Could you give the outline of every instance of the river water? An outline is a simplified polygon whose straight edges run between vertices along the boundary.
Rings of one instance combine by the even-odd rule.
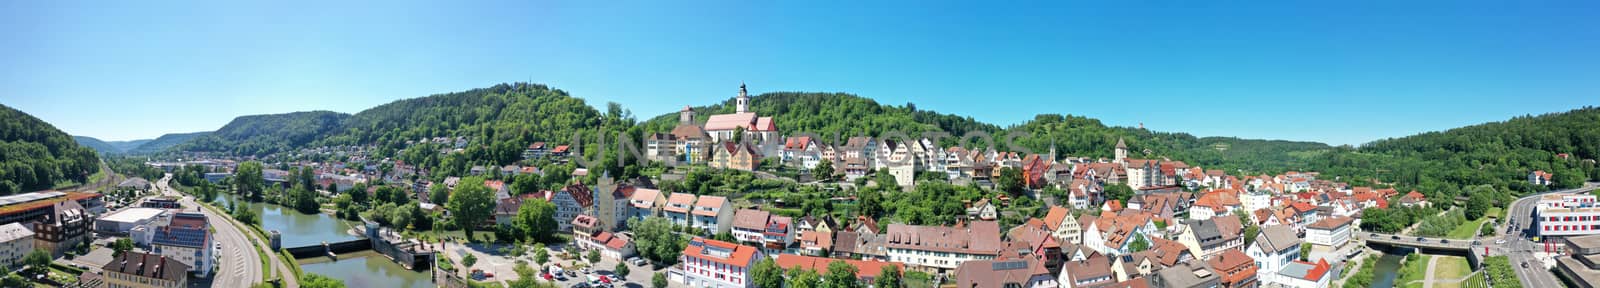
[[[369,251],[339,256],[338,260],[321,257],[298,260],[303,271],[327,276],[345,281],[347,287],[435,287],[427,273],[408,270],[378,253]],[[252,209],[261,216],[263,229],[280,231],[283,248],[319,245],[325,241],[331,243],[361,238],[350,234],[351,222],[347,222],[326,214],[305,214],[291,208],[262,202],[250,203]],[[235,195],[225,194],[218,196],[219,207],[226,207],[228,203],[235,200]]]
[[[1374,278],[1370,287],[1381,288],[1390,288],[1395,286],[1394,283],[1400,268],[1401,262],[1408,254],[1412,253],[1412,249],[1390,249],[1389,251],[1385,251],[1379,259],[1374,268]]]

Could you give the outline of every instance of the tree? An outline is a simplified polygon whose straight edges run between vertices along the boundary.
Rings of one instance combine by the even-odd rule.
[[[114,251],[113,257],[117,257],[123,255],[126,251],[130,251],[134,248],[134,244],[132,240],[128,238],[120,238],[112,243],[112,247]]]
[[[884,195],[878,188],[858,189],[858,215],[862,215],[876,219],[883,214],[883,208],[882,206]],[[881,182],[879,185],[883,185]]]
[[[822,283],[821,276],[814,271],[807,269],[796,268],[788,270],[787,287],[792,288],[816,288],[821,287]]]
[[[303,274],[300,280],[300,286],[310,288],[341,288],[346,287],[346,284],[341,280],[313,273],[308,272]]]
[[[1494,195],[1495,195],[1493,187],[1489,187],[1486,191],[1478,191],[1474,193],[1469,193],[1469,198],[1464,209],[1464,214],[1468,220],[1475,220],[1485,216],[1485,213],[1491,208]]]
[[[1023,190],[1024,186],[1023,176],[1020,169],[1010,167],[1005,167],[1000,169],[1000,175],[996,182],[996,188],[1007,193],[1015,196],[1020,194]]]
[[[233,185],[235,185],[234,190],[239,194],[253,201],[260,201],[262,197],[262,191],[264,188],[264,180],[262,164],[256,161],[247,161],[238,166],[234,175]]]
[[[675,226],[663,217],[648,217],[639,222],[634,228],[636,249],[641,256],[658,264],[674,264],[684,246],[679,234],[675,233]]]
[[[49,264],[52,260],[50,253],[40,249],[35,249],[23,258],[23,263],[27,265],[28,267],[26,271],[31,275],[41,275],[47,272]]]
[[[713,235],[712,238],[714,240],[728,242],[739,242],[730,232],[720,232]]]
[[[469,253],[462,258],[463,269],[471,268],[478,260],[473,254]]]
[[[552,203],[545,201],[525,201],[517,212],[512,224],[521,234],[524,239],[532,238],[534,241],[545,242],[554,240],[555,230],[559,227],[554,217],[557,207]]]
[[[751,269],[751,281],[757,287],[782,287],[784,280],[783,269],[777,265],[773,259],[768,257],[763,257],[762,260],[757,262]]]
[[[854,266],[842,261],[833,261],[828,265],[826,278],[827,287],[832,288],[856,288],[861,287],[859,280],[857,277],[858,269]]]
[[[429,203],[440,204],[447,203],[450,192],[447,186],[441,183],[436,183],[429,188]]]
[[[460,182],[454,192],[450,194],[447,206],[454,217],[455,223],[465,231],[468,238],[473,238],[474,228],[486,221],[492,212],[495,204],[493,192],[484,183],[484,179],[480,177],[467,177]]]
[[[899,288],[904,286],[901,280],[901,271],[897,266],[891,265],[884,265],[874,282],[874,287],[879,288]]]
[[[549,261],[549,253],[547,247],[542,243],[537,243],[533,245],[534,253],[536,263],[541,264],[541,265]]]
[[[1128,244],[1129,246],[1129,250],[1133,252],[1142,252],[1148,250],[1150,247],[1150,242],[1141,234],[1135,234],[1132,242]]]
[[[822,182],[827,182],[832,180],[835,172],[832,161],[828,159],[822,159],[818,164],[813,167],[811,171],[814,178]]]
[[[1106,186],[1104,192],[1107,196],[1107,200],[1117,200],[1124,203],[1133,196],[1134,192],[1131,187],[1124,184],[1115,184]]]
[[[1308,261],[1313,248],[1311,243],[1302,243],[1299,256],[1301,261]]]
[[[587,259],[591,264],[600,262],[600,255],[598,251],[599,250],[592,250],[594,249],[587,251]]]
[[[618,262],[613,270],[613,272],[617,275],[625,278],[631,271],[627,264],[623,262]]]
[[[666,288],[668,285],[668,281],[664,273],[660,272],[656,272],[652,277],[651,283],[653,288]]]

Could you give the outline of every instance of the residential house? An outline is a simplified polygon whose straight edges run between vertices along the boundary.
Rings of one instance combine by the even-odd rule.
[[[837,235],[829,231],[813,231],[801,231],[799,235],[799,244],[801,253],[812,256],[830,256],[830,251],[835,251],[834,241]]]
[[[1426,198],[1426,196],[1414,190],[1407,193],[1400,198],[1399,201],[1402,206],[1409,207],[1429,207],[1430,204]]]
[[[771,215],[767,223],[763,235],[763,248],[775,253],[779,253],[789,248],[794,242],[796,234],[792,217]]]
[[[782,163],[792,166],[807,169],[811,169],[818,165],[823,158],[820,146],[816,140],[810,136],[797,136],[785,138],[785,144],[781,156]]]
[[[1528,175],[1528,182],[1533,185],[1537,185],[1544,186],[1551,184],[1553,178],[1553,174],[1540,170],[1535,170]]]
[[[989,198],[983,198],[972,204],[966,209],[967,216],[973,219],[989,221],[996,220],[998,217],[998,208],[991,202]]]
[[[0,225],[0,268],[6,268],[6,271],[11,271],[16,269],[23,265],[21,259],[34,250],[34,232],[30,230],[25,226],[19,223],[9,223],[4,225]]]
[[[192,272],[202,276],[209,275],[217,260],[214,256],[215,250],[212,245],[214,241],[207,217],[203,214],[191,212],[176,213],[167,225],[155,228],[154,235],[151,239],[151,252],[183,263]]]
[[[717,288],[756,287],[751,278],[750,268],[765,255],[754,247],[696,237],[692,239],[680,254],[681,269],[672,272],[682,274],[682,284],[692,287],[712,287]]]
[[[1060,242],[1065,243],[1081,244],[1082,231],[1078,221],[1072,218],[1068,208],[1057,206],[1052,206],[1043,219],[1045,225],[1047,230],[1051,231],[1053,237]]]
[[[674,151],[677,159],[682,161],[686,164],[695,164],[704,162],[710,155],[707,143],[711,143],[711,139],[702,125],[695,123],[694,116],[694,112],[691,107],[685,106],[683,110],[679,112],[680,120],[679,124],[670,132],[675,142]]]
[[[1202,288],[1221,287],[1221,278],[1211,268],[1206,266],[1204,262],[1192,261],[1157,271],[1149,280],[1150,287],[1157,288]]]
[[[1106,287],[1116,282],[1109,258],[1104,255],[1096,253],[1091,253],[1082,259],[1065,262],[1062,271],[1057,278],[1060,287],[1069,288],[1081,288]]]
[[[927,226],[896,224],[890,224],[885,235],[890,261],[905,263],[913,269],[940,274],[951,272],[965,261],[994,259],[1006,245],[1001,241],[998,223],[993,221],[974,221],[965,225],[951,226]]]
[[[697,199],[694,194],[679,192],[681,193],[672,193],[668,199],[666,205],[662,208],[664,217],[668,219],[673,224],[681,226],[691,226],[691,211]]]
[[[657,189],[639,188],[634,188],[635,190],[629,200],[631,211],[630,221],[641,221],[648,217],[661,215],[665,206],[668,202],[662,191]]]
[[[762,156],[755,146],[748,144],[743,144],[731,142],[720,142],[709,165],[712,168],[741,170],[746,171],[754,171],[760,164]]]
[[[1328,288],[1333,277],[1328,277],[1330,273],[1330,264],[1325,260],[1320,260],[1315,263],[1300,261],[1294,261],[1285,265],[1278,273],[1278,278],[1284,281],[1279,283],[1286,287],[1293,288]]]
[[[1301,240],[1290,227],[1280,225],[1262,227],[1253,244],[1247,248],[1246,254],[1255,260],[1258,271],[1258,276],[1263,284],[1288,284],[1290,280],[1283,278],[1279,272],[1292,261],[1299,258],[1301,246]]]
[[[1021,259],[972,260],[961,263],[956,270],[956,281],[957,287],[987,288],[1010,288],[1014,287],[1047,288],[1059,287],[1055,274],[1051,273],[1039,259],[1025,257]]]
[[[559,226],[557,231],[571,231],[572,228],[570,224],[579,214],[585,214],[587,210],[593,208],[595,203],[592,191],[586,186],[580,183],[574,183],[563,188],[557,191],[551,191],[547,199],[557,207],[555,217]]]
[[[188,286],[188,275],[187,271],[191,270],[189,266],[180,262],[157,254],[132,251],[127,251],[115,257],[101,267],[106,287],[126,288],[180,288]]]
[[[1016,242],[1027,243],[1028,253],[1022,257],[1038,259],[1051,275],[1059,272],[1063,261],[1062,256],[1061,244],[1054,236],[1053,231],[1046,225],[1044,220],[1037,218],[1030,218],[1026,222],[1007,231],[1007,239]]]
[[[83,206],[76,201],[62,201],[51,204],[44,212],[38,220],[32,224],[35,235],[34,248],[51,252],[52,257],[58,257],[84,241],[88,241],[90,227],[92,222]]]
[[[1321,248],[1316,250],[1332,251],[1338,250],[1348,243],[1351,237],[1354,219],[1349,217],[1337,216],[1325,218],[1308,226],[1305,241]],[[1324,258],[1317,255],[1313,255],[1313,258]],[[1333,255],[1337,259],[1338,255]]]
[[[1243,252],[1233,249],[1229,249],[1207,261],[1207,264],[1220,274],[1220,287],[1227,288],[1249,288],[1258,287],[1260,283],[1257,278],[1257,268],[1255,265],[1254,260]]]
[[[1210,259],[1228,250],[1240,250],[1244,243],[1243,226],[1238,217],[1230,216],[1220,216],[1204,220],[1185,220],[1177,241],[1191,248],[1191,252],[1203,259]]]
[[[692,227],[706,231],[707,234],[713,234],[729,232],[732,226],[733,210],[731,204],[725,197],[717,196],[700,196],[692,207],[691,216],[692,214]]]
[[[522,155],[523,159],[532,159],[541,158],[547,155],[548,151],[547,143],[543,142],[534,142],[527,147],[524,151]]]
[[[734,214],[734,222],[732,228],[732,234],[735,239],[743,244],[760,245],[764,240],[764,234],[767,224],[771,217],[770,213],[764,210],[750,209],[739,209]]]

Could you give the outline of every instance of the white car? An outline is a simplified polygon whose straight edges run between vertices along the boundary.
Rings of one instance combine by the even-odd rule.
[[[1503,239],[1496,240],[1495,244],[1503,244],[1507,242],[1507,241]]]

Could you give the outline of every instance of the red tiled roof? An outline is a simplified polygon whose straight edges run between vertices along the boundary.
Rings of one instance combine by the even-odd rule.
[[[696,237],[692,242],[699,242],[705,246],[715,247],[724,249],[733,250],[728,257],[716,257],[704,254],[705,247],[692,243],[685,247],[681,255],[737,267],[746,268],[753,263],[751,258],[754,258],[757,248],[748,246],[739,245],[727,242]]]
[[[845,259],[839,259],[809,256],[790,254],[779,254],[775,261],[778,266],[787,270],[797,268],[807,269],[820,273],[826,273],[828,265],[834,262],[843,262],[857,268],[857,277],[862,278],[876,278],[883,269],[883,267],[892,266],[897,267],[899,271],[904,271],[904,265],[900,263],[881,261],[869,261]]]

